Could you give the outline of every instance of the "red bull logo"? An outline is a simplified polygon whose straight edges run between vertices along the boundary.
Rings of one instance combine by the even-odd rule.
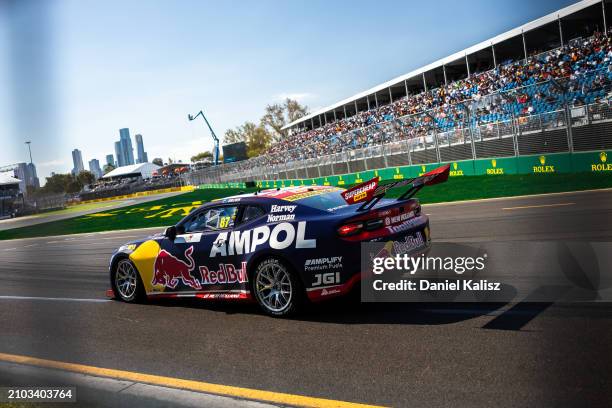
[[[160,284],[172,289],[176,287],[180,279],[186,285],[198,290],[202,288],[200,283],[190,274],[195,268],[195,263],[192,257],[193,250],[193,246],[189,246],[184,253],[187,263],[177,258],[164,249],[160,250],[156,258],[154,265],[154,274],[152,282],[153,285]]]

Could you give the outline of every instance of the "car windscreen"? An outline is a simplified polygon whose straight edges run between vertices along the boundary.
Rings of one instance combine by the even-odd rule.
[[[334,209],[339,207],[343,207],[347,205],[346,201],[342,197],[340,191],[337,191],[328,193],[316,195],[298,200],[297,200],[300,204],[321,210],[329,210]]]

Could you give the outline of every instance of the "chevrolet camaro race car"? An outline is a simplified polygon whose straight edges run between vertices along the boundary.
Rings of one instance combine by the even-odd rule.
[[[110,278],[113,296],[128,303],[164,297],[194,297],[206,299],[255,299],[262,309],[270,315],[283,316],[295,312],[306,300],[315,301],[347,293],[361,278],[360,243],[371,241],[400,242],[405,250],[424,250],[430,246],[429,219],[422,211],[418,200],[411,197],[423,186],[446,181],[450,170],[448,164],[412,180],[402,180],[379,186],[377,178],[347,189],[328,186],[305,186],[266,190],[255,193],[239,195],[204,204],[162,234],[125,244],[113,253],[110,262]],[[390,188],[408,187],[397,199],[384,198]]]

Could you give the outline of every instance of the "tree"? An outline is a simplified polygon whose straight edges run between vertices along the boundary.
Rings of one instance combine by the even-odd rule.
[[[163,166],[163,160],[160,158],[154,158],[152,162],[152,163],[157,165],[161,167]]]
[[[79,192],[83,186],[76,177],[69,173],[67,174],[55,174],[51,176],[46,178],[46,184],[39,190],[43,193],[72,193]]]
[[[250,128],[247,137],[247,154],[249,158],[258,156],[262,154],[266,151],[269,146],[272,139],[271,135],[264,127],[260,126],[255,126],[257,127]]]
[[[76,179],[81,186],[90,185],[94,183],[96,178],[94,174],[87,170],[82,170],[76,177]]]
[[[225,131],[224,138],[223,137],[224,144],[229,144],[241,142],[246,142],[246,141],[242,127],[238,127],[235,129],[229,129]]]
[[[213,155],[211,152],[207,151],[205,151],[197,154],[191,157],[191,162],[196,162],[201,161],[207,158],[211,158],[212,160]]]
[[[261,125],[272,135],[272,140],[276,142],[282,139],[284,135],[282,128],[286,125],[308,114],[308,107],[301,105],[298,101],[288,98],[281,104],[266,105],[265,113],[261,120]]]
[[[247,153],[248,157],[253,157],[265,152],[265,151],[269,146],[272,138],[271,135],[263,126],[247,121],[242,126],[226,131],[224,138],[224,143],[235,143],[244,142],[247,147]]]
[[[113,164],[106,164],[103,169],[104,174],[106,174],[110,172],[116,168]]]
[[[300,104],[296,101],[289,98],[287,98],[285,102],[285,109],[287,114],[288,122],[289,123],[293,122],[307,115],[308,115],[308,107],[304,105],[304,106]]]

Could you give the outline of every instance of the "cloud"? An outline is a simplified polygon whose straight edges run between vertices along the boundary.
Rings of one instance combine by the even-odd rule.
[[[275,101],[276,100],[283,101],[288,98],[291,99],[298,101],[310,100],[316,98],[317,95],[310,93],[282,93],[274,96]]]
[[[42,168],[55,167],[65,165],[67,164],[67,162],[62,160],[53,160],[49,161],[36,163],[35,164],[37,168]]]

